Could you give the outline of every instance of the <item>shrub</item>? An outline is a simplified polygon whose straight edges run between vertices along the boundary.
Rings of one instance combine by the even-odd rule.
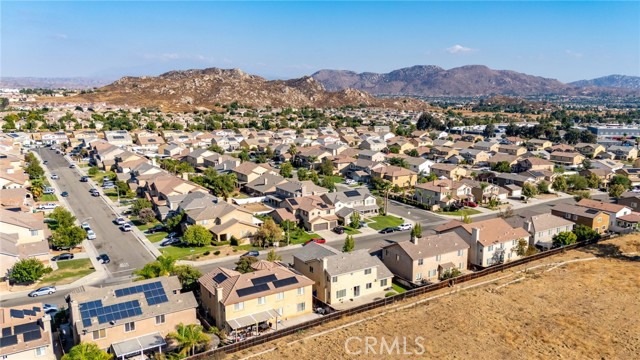
[[[230,242],[231,246],[239,246],[239,242],[237,238],[234,237],[236,236],[231,236]]]
[[[218,250],[217,249],[214,253],[214,255],[217,255],[215,256],[220,255],[221,252]]]
[[[210,251],[205,251],[203,254],[203,256],[207,256],[210,255]]]

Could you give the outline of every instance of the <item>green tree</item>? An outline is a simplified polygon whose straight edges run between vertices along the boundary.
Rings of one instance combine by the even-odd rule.
[[[78,226],[73,225],[73,226],[58,227],[54,230],[52,235],[50,239],[51,244],[55,247],[62,248],[73,248],[77,246],[86,238],[87,234],[85,230]]]
[[[576,202],[578,202],[583,199],[590,199],[591,197],[591,195],[589,191],[588,190],[585,190],[581,191],[576,191],[574,194],[574,198]]]
[[[297,174],[298,180],[301,181],[309,180],[309,172],[308,170],[304,168],[300,168],[299,170],[298,168]]]
[[[241,162],[244,162],[249,161],[250,158],[248,150],[245,148],[244,147],[238,155],[239,159],[240,157]]]
[[[554,179],[552,186],[553,190],[560,192],[564,192],[568,189],[568,185],[566,180],[564,176],[559,176]]]
[[[621,194],[626,190],[624,186],[620,184],[616,184],[614,185],[609,187],[608,193],[610,197],[615,198],[620,198]]]
[[[186,324],[180,323],[177,327],[177,331],[169,333],[167,337],[177,342],[178,350],[179,348],[178,355],[183,357],[194,355],[197,347],[200,347],[208,345],[210,341],[210,337],[205,333],[201,325],[193,324]]]
[[[574,243],[577,241],[577,237],[575,233],[571,232],[562,232],[553,236],[552,240],[553,244],[553,247],[559,247],[569,245]]]
[[[358,229],[360,226],[361,217],[359,212],[357,211],[353,211],[350,217],[350,226],[351,228]]]
[[[520,256],[525,256],[526,252],[528,248],[528,242],[524,239],[519,239],[518,242],[516,250],[517,255]]]
[[[501,161],[492,165],[491,169],[494,171],[503,173],[507,173],[511,172],[511,168],[510,164],[506,161]]]
[[[293,171],[293,167],[291,163],[290,162],[286,162],[282,164],[280,168],[280,175],[285,178],[292,178]]]
[[[188,227],[183,236],[183,242],[190,246],[204,246],[210,244],[213,237],[212,233],[204,227],[196,224]]]
[[[590,169],[592,168],[592,164],[590,159],[585,159],[582,161],[582,165],[584,169]]]
[[[333,175],[333,171],[334,169],[333,164],[329,158],[324,158],[320,165],[319,171],[320,169],[320,174],[327,176],[329,176]]]
[[[36,281],[52,271],[51,267],[46,267],[40,260],[33,258],[29,258],[25,259],[22,259],[15,263],[9,272],[9,278],[12,282],[17,283],[31,283]]]
[[[336,187],[336,186],[331,177],[330,176],[326,176],[322,178],[321,186],[329,190],[330,191],[335,191]]]
[[[274,249],[272,249],[268,252],[267,257],[267,261],[273,262],[278,261],[282,261],[282,259],[281,255],[277,254]]]
[[[545,194],[549,193],[549,183],[543,180],[537,184],[537,189],[539,193]]]
[[[44,169],[42,168],[38,159],[34,157],[29,163],[25,169],[24,171],[29,175],[29,179],[38,179],[43,177],[44,175]]]
[[[454,267],[444,271],[440,277],[440,279],[441,281],[451,279],[459,276],[462,274],[460,270],[458,268]]]
[[[609,186],[617,185],[618,184],[624,186],[625,190],[630,189],[632,184],[629,178],[623,175],[618,175],[613,176],[609,183]]]
[[[567,183],[570,188],[574,190],[584,190],[588,189],[588,182],[586,178],[581,176],[578,174],[573,174],[567,179]]]
[[[272,218],[268,217],[265,220],[258,230],[254,236],[254,245],[260,247],[266,247],[271,246],[275,243],[281,241],[283,237],[283,233],[282,229],[278,226]]]
[[[255,257],[251,256],[243,256],[239,258],[239,260],[235,263],[236,267],[235,270],[241,273],[246,273],[253,272],[252,264],[253,264],[259,260]]]
[[[577,241],[581,242],[584,241],[595,241],[599,240],[601,236],[598,232],[587,226],[583,225],[578,225],[574,228],[573,232],[576,236],[577,237]]]
[[[494,123],[490,123],[486,125],[483,131],[483,136],[486,137],[492,137],[495,133],[495,125],[492,124]]]
[[[57,206],[49,215],[49,218],[55,220],[58,228],[70,227],[74,225],[76,218],[67,210],[61,206]]]
[[[138,219],[142,224],[146,224],[154,221],[156,216],[156,213],[150,208],[145,208],[141,210],[140,210],[138,215]]]
[[[394,157],[388,160],[388,161],[390,165],[398,166],[401,167],[405,168],[409,168],[409,165],[406,159],[402,158]]]
[[[589,188],[595,189],[599,188],[602,182],[602,180],[594,173],[590,173],[588,177],[587,176],[587,181]]]
[[[43,196],[44,192],[44,182],[39,178],[31,180],[30,190],[33,196],[36,200],[40,199]]]
[[[176,275],[181,283],[183,292],[194,291],[198,289],[199,287],[198,279],[203,275],[199,270],[194,267],[190,265],[177,265],[179,266],[174,266],[173,275]]]
[[[354,236],[348,235],[347,236],[343,245],[342,251],[345,252],[352,252],[355,247],[355,243],[353,237]]]
[[[472,223],[472,219],[464,210],[463,213],[462,222],[466,224],[470,224]]]
[[[131,211],[133,215],[138,215],[142,209],[151,209],[152,207],[152,203],[148,200],[144,198],[138,198],[132,203],[131,207]]]
[[[62,360],[111,360],[114,356],[99,348],[97,344],[93,343],[88,343],[82,342],[72,347],[70,351],[66,354],[62,356]]]
[[[420,223],[415,223],[412,229],[411,230],[411,239],[414,240],[422,237],[422,228]]]
[[[89,168],[88,172],[87,172],[89,176],[94,176],[98,174],[100,170],[99,169],[97,166],[93,166]]]
[[[209,152],[210,151],[212,151],[220,154],[224,154],[225,152],[225,150],[221,147],[218,145],[215,144],[208,147]]]
[[[538,195],[538,191],[537,187],[530,183],[524,183],[523,187],[522,188],[522,194],[527,200],[530,198],[534,198]]]
[[[180,211],[182,212],[172,215],[174,216],[168,217],[165,221],[165,227],[170,231],[175,231],[179,226],[183,219],[185,215],[184,211]]]
[[[134,274],[139,276],[138,280],[142,279],[146,279],[155,278],[162,276],[168,276],[172,274],[174,270],[175,266],[175,259],[170,256],[160,255],[155,261],[148,263],[141,269],[134,271]]]

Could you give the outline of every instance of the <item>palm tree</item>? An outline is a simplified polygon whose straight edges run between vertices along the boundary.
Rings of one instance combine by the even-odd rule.
[[[390,181],[384,180],[380,183],[380,190],[384,192],[385,197],[385,201],[384,208],[385,215],[387,215],[388,195],[389,192],[392,187],[392,183]]]
[[[112,359],[112,355],[99,348],[96,344],[92,343],[86,343],[82,342],[72,348],[69,353],[65,354],[62,358],[64,360],[107,360]]]
[[[167,337],[176,341],[180,350],[178,353],[181,356],[194,355],[196,347],[206,345],[210,342],[210,337],[203,332],[203,328],[201,325],[193,324],[184,325],[182,322],[177,327],[177,331],[168,334]]]

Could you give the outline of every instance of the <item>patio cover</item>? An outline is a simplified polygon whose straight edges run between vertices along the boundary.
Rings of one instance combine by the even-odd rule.
[[[159,332],[155,333],[149,334],[117,343],[113,343],[112,347],[116,356],[118,358],[133,354],[139,354],[146,350],[163,347],[166,343],[164,339]]]
[[[449,262],[445,263],[438,265],[443,269],[445,270],[450,269],[456,267],[453,263]]]
[[[234,330],[243,328],[276,318],[280,316],[277,311],[273,310],[268,310],[260,312],[238,318],[229,320],[227,320],[227,324]]]

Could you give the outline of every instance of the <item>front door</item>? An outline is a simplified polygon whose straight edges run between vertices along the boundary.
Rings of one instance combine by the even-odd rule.
[[[358,297],[360,294],[360,286],[356,286],[353,288],[354,296],[354,297]]]

